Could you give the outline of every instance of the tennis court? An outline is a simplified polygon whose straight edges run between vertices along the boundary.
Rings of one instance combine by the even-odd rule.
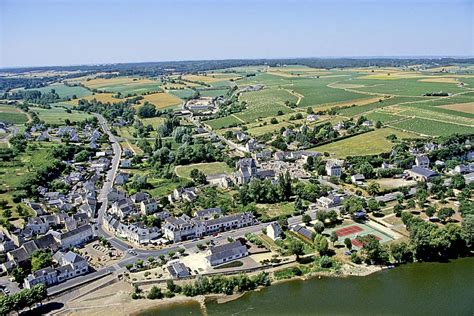
[[[364,230],[360,227],[355,225],[346,227],[336,230],[336,233],[338,237],[342,237],[358,233],[363,231]]]
[[[363,246],[363,243],[359,241],[356,239],[352,239],[351,242],[353,246],[360,248]],[[381,240],[383,239],[375,235],[371,234],[369,234],[375,236],[376,239],[380,241]]]

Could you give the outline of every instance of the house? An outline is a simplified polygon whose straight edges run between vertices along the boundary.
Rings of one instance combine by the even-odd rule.
[[[281,238],[280,236],[282,232],[282,231],[278,223],[276,222],[272,222],[274,223],[270,223],[266,228],[266,233],[268,237],[275,241]]]
[[[182,200],[187,201],[191,203],[195,201],[197,198],[197,189],[193,187],[189,187],[191,188],[178,188],[173,191],[169,196],[168,194],[168,199],[170,203],[174,203]]]
[[[179,262],[171,262],[167,267],[168,272],[169,272],[173,279],[177,279],[187,277],[191,275],[189,270],[183,263]]]
[[[328,196],[324,196],[317,199],[317,203],[322,207],[327,208],[337,207],[336,206],[340,205],[341,201],[340,195],[330,194]]]
[[[430,169],[420,167],[416,166],[414,166],[410,169],[405,171],[406,174],[411,177],[418,181],[429,181],[438,175],[437,173]]]
[[[259,148],[258,143],[255,139],[251,139],[246,143],[245,148],[247,152],[252,152],[256,151]]]
[[[270,150],[263,150],[255,154],[255,159],[256,159],[260,161],[266,161],[271,159],[272,155],[272,151]]]
[[[430,162],[429,158],[427,156],[423,155],[419,155],[415,157],[415,164],[417,167],[424,168],[429,168]]]
[[[156,212],[158,208],[158,202],[153,198],[152,198],[144,201],[140,202],[140,209],[142,214],[147,215]]]
[[[314,233],[301,225],[295,225],[290,228],[290,231],[294,232],[295,234],[299,235],[303,238],[310,241],[313,241],[313,237]]]
[[[34,272],[26,277],[24,281],[24,287],[30,289],[35,285],[39,284],[43,284],[47,286],[51,286],[87,273],[89,270],[89,266],[86,260],[82,257],[71,251],[67,252],[68,253],[58,252],[52,256],[59,265],[59,268],[48,267]]]
[[[234,135],[239,142],[242,142],[248,139],[248,136],[244,133],[240,131],[236,131],[235,133],[234,131]]]
[[[115,185],[122,185],[129,181],[129,174],[127,173],[119,172],[115,179]]]
[[[365,180],[365,176],[362,174],[356,174],[351,176],[351,182],[354,184],[359,184],[357,185],[363,184],[363,183]]]
[[[371,127],[372,126],[372,122],[368,120],[364,121],[362,124],[362,126],[367,127]]]
[[[172,216],[166,218],[163,226],[163,233],[165,238],[174,242],[178,242],[184,240],[189,240],[195,238],[195,237],[204,235],[205,229],[201,222],[197,222],[191,221],[189,217],[183,214],[183,215],[177,218]]]
[[[237,171],[234,174],[234,175],[236,179],[236,183],[240,185],[250,182],[251,178],[256,176],[257,174],[257,166],[255,160],[252,158],[245,158],[238,160],[236,163],[236,167]]]
[[[306,120],[309,122],[314,122],[318,120],[318,116],[315,114],[309,114],[308,116],[307,114]]]
[[[340,163],[340,162],[333,160],[329,160],[326,164],[326,172],[328,176],[333,177],[340,177],[342,172],[342,167]]]
[[[291,136],[295,135],[295,132],[291,129],[287,128],[283,131],[282,136],[286,138],[287,138]]]
[[[199,219],[202,220],[208,220],[213,219],[222,215],[222,212],[220,208],[207,208],[209,209],[204,209],[199,211],[195,211],[193,215],[194,217]]]
[[[26,228],[30,229],[33,233],[34,234],[39,235],[37,234],[42,235],[46,233],[49,229],[49,223],[48,223],[41,217],[33,217],[28,219],[27,223],[25,224],[25,228]]]
[[[129,197],[133,203],[141,203],[143,201],[147,200],[149,198],[149,194],[144,192],[138,192]]]
[[[233,184],[232,179],[228,176],[225,174],[212,174],[214,175],[209,175],[206,177],[206,181],[211,185],[226,189],[232,186]]]
[[[241,240],[236,240],[236,241],[229,243],[213,247],[211,247],[206,258],[206,259],[211,266],[215,266],[241,258],[249,255],[246,245],[242,244]]]
[[[454,174],[462,174],[467,173],[474,172],[474,163],[470,163],[466,165],[462,164],[455,166],[454,170],[453,171]]]
[[[91,224],[86,224],[88,225],[83,225],[73,230],[63,233],[53,232],[52,234],[63,250],[71,247],[75,247],[83,244],[92,239],[94,236],[93,230]]]
[[[120,200],[112,203],[112,206],[109,211],[110,213],[115,214],[122,219],[128,216],[134,211],[134,207],[129,198],[124,198]]]
[[[132,163],[131,159],[122,159],[120,162],[120,167],[123,168],[130,168],[132,167]]]

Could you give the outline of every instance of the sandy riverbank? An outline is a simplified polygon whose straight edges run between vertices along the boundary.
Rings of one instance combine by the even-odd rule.
[[[205,309],[205,302],[211,300],[217,301],[217,303],[224,303],[238,299],[244,294],[238,293],[230,296],[222,295],[215,295],[199,296],[191,298],[179,295],[169,299],[155,300],[141,299],[135,300],[131,299],[131,287],[127,282],[121,281],[81,297],[75,300],[71,300],[60,314],[63,315],[85,315],[89,316],[116,315],[136,315],[143,311],[162,306],[167,306],[176,304],[180,305],[182,304],[199,303],[204,311]],[[355,265],[346,263],[342,265],[341,269],[337,272],[320,272],[305,276],[291,279],[273,281],[272,284],[275,284],[297,280],[305,280],[318,278],[335,277],[366,276],[381,270],[383,268],[373,266]]]

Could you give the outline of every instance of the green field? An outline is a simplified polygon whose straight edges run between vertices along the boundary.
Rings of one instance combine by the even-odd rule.
[[[425,135],[436,136],[448,136],[456,133],[463,134],[474,133],[474,127],[464,126],[438,121],[431,120],[419,118],[412,118],[400,122],[394,123],[393,126],[401,129]]]
[[[375,122],[380,121],[384,123],[386,122],[390,122],[398,120],[404,118],[401,116],[395,115],[384,112],[378,111],[379,112],[375,111],[377,112],[372,112],[365,115],[365,117],[373,122]]]
[[[229,127],[235,124],[242,124],[242,121],[231,115],[229,116],[228,116],[212,120],[204,121],[204,123],[210,126],[213,130],[225,128]]]
[[[85,96],[92,95],[92,92],[85,88],[80,86],[74,86],[72,87],[61,84],[56,84],[58,85],[52,85],[45,87],[40,88],[28,89],[29,90],[36,90],[45,93],[51,92],[53,88],[57,94],[62,98],[68,97],[70,98],[74,95],[78,98],[84,97]]]
[[[317,79],[296,79],[292,81],[292,85],[287,87],[287,88],[296,92],[304,96],[300,102],[299,106],[303,107],[323,105],[361,99],[366,99],[372,97],[365,94],[357,93],[335,88],[328,87],[327,85],[337,81],[337,78],[321,78]]]
[[[182,99],[187,98],[188,98],[194,94],[195,92],[194,90],[190,89],[181,89],[177,90],[169,90],[168,92]]]
[[[394,134],[399,138],[415,138],[420,137],[413,133],[405,132],[390,128],[382,128],[377,130],[348,138],[342,140],[309,149],[312,151],[321,152],[327,152],[337,158],[344,158],[348,156],[367,155],[374,155],[390,151],[394,144],[386,138],[389,135]]]
[[[63,124],[65,121],[65,119],[69,119],[72,122],[80,122],[86,119],[93,117],[93,115],[82,112],[72,110],[72,113],[67,113],[65,109],[59,106],[52,106],[52,109],[37,108],[33,107],[29,110],[38,114],[39,119],[43,121],[48,124]]]
[[[232,172],[232,168],[228,167],[226,163],[222,162],[214,162],[210,163],[203,163],[195,164],[180,166],[176,166],[175,171],[178,176],[184,178],[190,179],[190,174],[193,169],[198,169],[206,175],[216,174],[220,174],[224,173],[229,174]]]
[[[27,122],[28,118],[26,114],[19,109],[11,106],[5,105],[0,105],[0,122],[8,123],[13,124],[23,124]]]
[[[375,93],[395,95],[406,96],[422,96],[426,93],[433,92],[441,92],[455,93],[460,92],[464,89],[458,87],[456,84],[452,83],[426,82],[421,81],[417,78],[401,78],[399,79],[390,79],[386,80],[380,79],[356,79],[350,80],[350,84],[364,85],[364,87],[356,88],[352,90]]]
[[[279,111],[286,113],[292,112],[293,110],[285,105],[285,101],[297,102],[297,98],[285,90],[273,88],[269,89],[265,89],[258,91],[246,92],[241,94],[240,100],[247,102],[247,109],[234,115],[246,122],[256,121],[256,119],[261,118],[276,116]]]
[[[376,102],[364,105],[355,106],[351,107],[345,108],[338,110],[338,113],[345,116],[352,116],[362,114],[369,111],[405,102],[415,101],[420,100],[420,98],[410,97],[393,97],[388,99],[381,98],[382,102]]]
[[[200,89],[199,91],[201,96],[204,97],[212,97],[225,96],[229,90],[227,89],[214,89],[210,90],[210,89],[203,90]]]

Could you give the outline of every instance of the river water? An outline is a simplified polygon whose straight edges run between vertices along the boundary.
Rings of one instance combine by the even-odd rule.
[[[458,259],[447,263],[417,263],[401,266],[391,270],[386,270],[364,277],[310,279],[305,281],[297,280],[276,284],[259,291],[247,293],[239,299],[224,304],[210,303],[206,304],[208,315],[341,315],[474,315],[474,257]],[[196,302],[182,305],[174,305],[146,311],[140,316],[163,315],[205,315]]]

